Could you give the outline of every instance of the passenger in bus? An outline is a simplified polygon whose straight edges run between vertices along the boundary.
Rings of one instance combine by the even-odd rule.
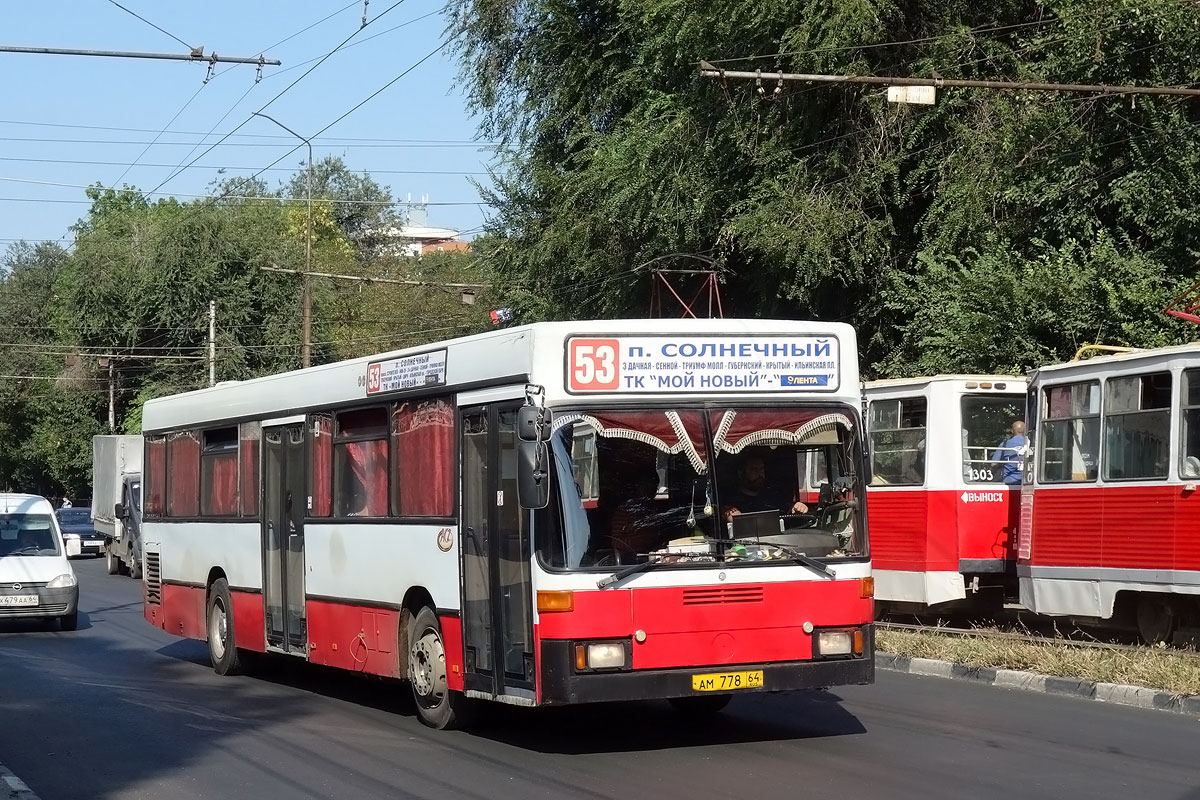
[[[798,500],[788,500],[785,493],[768,484],[765,462],[760,456],[750,455],[745,458],[737,469],[738,485],[735,491],[725,497],[725,521],[730,523],[736,514],[778,510],[782,514],[805,514],[809,510],[806,504]]]
[[[991,461],[1002,464],[1002,478],[1004,483],[1008,485],[1018,485],[1022,483],[1024,458],[1028,450],[1028,440],[1025,434],[1025,424],[1023,420],[1015,420],[1010,427],[1010,434],[1003,444],[992,453]]]

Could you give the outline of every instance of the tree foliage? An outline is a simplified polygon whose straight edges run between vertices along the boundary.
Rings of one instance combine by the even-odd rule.
[[[142,403],[153,398],[208,385],[209,302],[216,303],[216,379],[241,380],[301,366],[301,278],[278,270],[303,270],[308,224],[307,194],[295,197],[296,186],[307,186],[303,171],[275,192],[259,181],[234,178],[212,185],[212,196],[184,204],[172,199],[149,203],[136,189],[89,188],[90,210],[74,227],[75,245],[71,253],[52,243],[12,245],[0,265],[0,440],[0,488],[89,497],[92,435],[108,432],[110,362],[112,371],[114,431],[140,432]],[[355,175],[337,158],[315,166],[312,263],[315,272],[417,283],[384,283],[313,278],[313,350],[315,363],[386,351],[488,327],[485,307],[464,307],[457,290],[438,288],[443,282],[478,282],[471,254],[438,254],[421,259],[392,257],[378,244],[363,246],[365,232],[376,232],[393,223],[390,192],[366,175]]]
[[[725,313],[848,321],[857,324],[868,374],[897,375],[943,370],[1013,370],[1068,357],[1085,340],[1149,346],[1189,338],[1192,330],[1161,315],[1163,304],[1196,277],[1200,115],[1195,102],[1181,99],[944,89],[935,107],[889,105],[879,88],[724,81],[699,76],[701,59],[732,69],[1107,84],[1196,85],[1200,67],[1192,53],[1200,21],[1190,0],[1006,0],[987,4],[939,0],[797,0],[774,6],[736,0],[718,5],[676,0],[455,0],[451,22],[472,104],[482,117],[482,133],[508,146],[489,198],[498,209],[480,251],[524,317],[641,315],[649,309],[648,277],[636,267],[670,253],[704,253],[723,264]]]

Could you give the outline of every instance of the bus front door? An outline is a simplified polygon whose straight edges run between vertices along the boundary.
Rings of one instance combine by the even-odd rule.
[[[305,567],[303,522],[307,509],[304,466],[304,427],[302,423],[263,429],[264,457],[262,535],[266,640],[269,649],[301,655],[307,655],[307,641],[304,574]]]
[[[517,488],[517,404],[464,409],[461,428],[462,510],[461,546],[462,560],[462,616],[464,647],[464,688],[491,696],[505,695],[531,702],[535,699],[530,563],[531,555],[529,514],[519,506]]]

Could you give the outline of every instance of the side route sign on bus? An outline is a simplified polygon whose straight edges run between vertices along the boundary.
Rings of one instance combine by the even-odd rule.
[[[797,392],[834,392],[840,387],[839,344],[835,336],[801,335],[779,336],[743,336],[698,335],[692,336],[636,336],[602,337],[574,336],[567,339],[565,373],[567,391],[573,393],[613,392],[618,393]]]
[[[447,351],[443,349],[436,351],[370,363],[367,368],[366,389],[368,395],[415,389],[423,387],[444,385],[446,381],[446,371]]]

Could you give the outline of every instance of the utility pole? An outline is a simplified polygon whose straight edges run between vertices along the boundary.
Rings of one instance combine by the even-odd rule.
[[[302,367],[307,368],[311,366],[311,324],[312,304],[311,300],[312,242],[312,215],[313,211],[312,180],[313,159],[311,142],[269,115],[254,111],[252,115],[264,117],[298,138],[306,144],[308,149],[308,159],[306,173],[307,214],[305,260],[305,270],[302,281]]]
[[[1191,97],[1200,97],[1200,89],[1127,85],[1077,84],[1042,82],[1025,82],[884,76],[845,75],[723,70],[706,61],[700,61],[700,76],[725,80],[753,80],[758,82],[760,91],[764,92],[762,81],[777,82],[776,91],[786,82],[875,85],[889,87],[975,88],[1014,91],[1056,91],[1087,94],[1114,95],[1149,95]]]
[[[111,357],[107,359],[108,375],[108,425],[110,434],[115,431],[115,358]]]
[[[209,386],[214,386],[216,382],[216,314],[215,301],[210,299],[209,308],[209,329],[208,352]]]

